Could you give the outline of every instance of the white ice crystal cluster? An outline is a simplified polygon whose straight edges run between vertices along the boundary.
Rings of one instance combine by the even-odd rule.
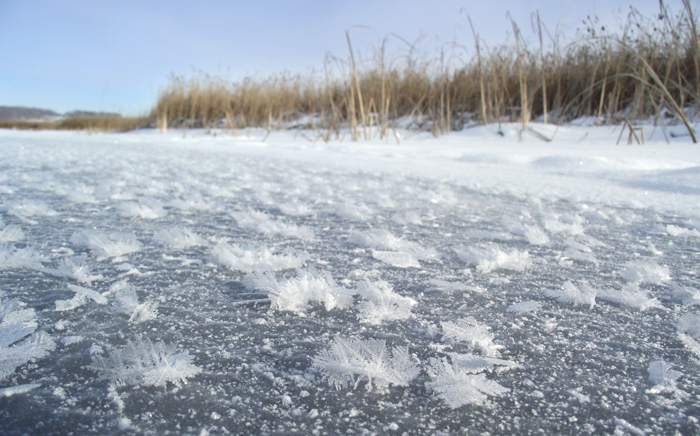
[[[680,320],[677,325],[678,337],[688,349],[698,357],[700,357],[700,316],[693,313],[686,313]]]
[[[202,246],[207,245],[205,240],[195,233],[184,227],[174,227],[172,228],[164,229],[157,231],[154,235],[154,240],[162,245],[178,250],[181,250],[196,246]]]
[[[266,293],[271,302],[271,308],[280,311],[289,311],[302,314],[309,309],[312,302],[321,303],[327,311],[335,309],[345,309],[353,303],[352,291],[339,286],[328,272],[321,273],[314,271],[299,270],[296,277],[282,280],[278,280],[272,272],[257,272],[247,275],[242,282],[249,290],[258,290]]]
[[[348,242],[352,244],[370,248],[373,257],[378,260],[398,268],[421,268],[419,260],[429,261],[437,258],[437,252],[431,248],[424,248],[420,244],[397,237],[387,230],[383,229],[361,232],[352,230],[348,236]]]
[[[426,383],[426,387],[447,404],[450,408],[455,409],[468,404],[481,405],[486,405],[486,401],[489,396],[502,396],[511,390],[488,378],[485,373],[479,373],[484,367],[478,369],[462,368],[456,363],[450,363],[447,358],[433,359],[428,371],[432,381]]]
[[[107,304],[107,299],[101,294],[93,290],[84,287],[68,284],[67,287],[76,294],[70,300],[57,300],[55,303],[56,307],[56,311],[60,312],[63,311],[69,311],[86,304],[88,300],[92,300],[96,303],[102,305]]]
[[[592,309],[595,305],[596,296],[598,295],[598,291],[590,286],[586,283],[582,283],[577,286],[570,281],[567,281],[563,284],[561,289],[550,289],[545,291],[545,295],[551,298],[553,298],[563,303],[570,303],[576,305],[587,305]]]
[[[469,344],[476,349],[480,351],[486,356],[497,357],[500,355],[499,350],[504,347],[493,343],[494,336],[490,331],[488,326],[478,323],[474,317],[470,317],[453,322],[442,322],[441,325],[444,336],[450,340],[464,342]]]
[[[48,335],[42,332],[36,332],[37,326],[35,309],[25,309],[20,302],[4,298],[0,300],[0,382],[14,372],[16,368],[30,361],[42,358],[55,348],[55,343]]]
[[[309,257],[306,253],[295,253],[275,254],[267,246],[261,245],[246,245],[242,246],[225,242],[220,242],[212,248],[212,253],[219,262],[233,270],[245,272],[266,271],[275,271],[287,269],[294,269],[302,267]]]
[[[92,275],[90,266],[86,260],[85,254],[77,256],[63,257],[59,258],[55,269],[49,268],[36,268],[39,270],[47,274],[57,277],[61,277],[71,279],[89,285],[94,281],[104,280],[102,275]]]
[[[178,354],[176,344],[159,342],[154,343],[147,339],[138,338],[134,341],[129,340],[124,347],[112,350],[109,356],[105,358],[100,354],[93,356],[93,361],[90,367],[99,374],[100,379],[109,380],[117,386],[134,385],[165,387],[169,382],[177,387],[187,383],[187,379],[193,377],[201,372],[201,368],[192,363],[194,358],[186,351]]]
[[[158,301],[150,300],[140,303],[136,292],[136,288],[130,284],[125,279],[110,286],[109,293],[114,294],[114,301],[112,307],[115,312],[129,316],[129,322],[136,324],[154,319],[158,316]]]
[[[345,338],[338,336],[333,341],[328,349],[320,352],[313,360],[313,365],[324,374],[329,384],[337,389],[350,385],[356,388],[362,380],[366,380],[366,389],[370,392],[374,387],[382,391],[390,386],[407,386],[420,372],[416,359],[409,354],[408,347],[397,346],[388,351],[385,341],[372,339],[364,340]]]
[[[509,251],[505,251],[494,245],[487,245],[483,246],[465,246],[456,248],[455,250],[458,256],[467,263],[468,266],[474,265],[479,273],[489,273],[493,271],[501,269],[519,272],[525,271],[531,264],[531,259],[527,251],[522,252],[515,249]]]
[[[302,239],[303,240],[312,240],[315,236],[313,231],[309,228],[304,226],[299,226],[281,221],[272,219],[265,213],[251,209],[243,211],[232,212],[231,215],[236,221],[239,227],[253,230],[266,235],[280,235],[285,237]]]
[[[0,230],[0,243],[16,242],[23,240],[25,237],[24,233],[20,227],[16,225],[8,225]],[[2,227],[2,223],[0,221],[0,227]]]
[[[89,230],[85,230],[75,234],[70,238],[70,242],[76,245],[89,248],[93,254],[97,256],[99,260],[110,258],[119,257],[141,250],[141,244],[136,238],[134,234],[126,233],[106,233],[101,231]]]
[[[406,319],[412,316],[410,311],[418,302],[412,298],[403,296],[395,292],[390,284],[382,280],[374,282],[366,280],[358,284],[356,292],[363,299],[359,304],[359,312],[358,317],[361,322],[372,324],[380,324],[387,321]]]
[[[7,244],[0,244],[0,270],[9,269],[19,269],[23,268],[38,269],[42,267],[41,263],[47,261],[46,257],[37,253],[32,247],[27,247],[18,249],[11,245]]]

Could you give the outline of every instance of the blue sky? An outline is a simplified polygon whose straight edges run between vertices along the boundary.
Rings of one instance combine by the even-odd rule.
[[[237,80],[249,75],[264,75],[281,71],[302,72],[322,69],[326,53],[345,58],[348,53],[345,30],[357,24],[369,28],[351,28],[354,50],[364,53],[379,45],[385,36],[394,33],[412,42],[423,36],[421,47],[436,49],[454,40],[466,47],[465,58],[473,55],[473,39],[467,19],[469,15],[482,39],[492,45],[503,43],[512,29],[507,12],[516,20],[526,38],[535,41],[530,22],[532,12],[539,10],[543,22],[552,30],[558,26],[572,36],[588,15],[596,15],[609,26],[624,21],[631,4],[630,0],[590,1],[547,0],[531,1],[493,0],[435,0],[431,1],[397,0],[374,0],[230,1],[206,0],[198,1],[76,1],[0,0],[0,105],[40,107],[62,112],[75,109],[117,111],[127,115],[137,115],[149,111],[171,74],[190,74],[196,70]],[[642,14],[649,16],[658,12],[658,0],[645,0],[632,3]],[[681,1],[667,1],[674,12],[682,9]],[[392,47],[398,50],[402,43],[391,37]]]

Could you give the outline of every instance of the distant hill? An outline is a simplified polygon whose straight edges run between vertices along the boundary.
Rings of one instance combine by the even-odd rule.
[[[120,117],[121,115],[117,113],[99,112],[76,110],[68,112],[64,114],[60,114],[54,111],[46,109],[21,107],[19,106],[0,106],[0,120],[55,120],[61,118],[84,116],[109,116]]]
[[[121,117],[121,114],[118,113],[100,112],[84,111],[78,110],[73,110],[75,111],[68,112],[62,115],[65,117],[89,116],[104,116]]]
[[[38,120],[51,119],[60,117],[61,115],[51,110],[35,108],[0,106],[0,120]]]

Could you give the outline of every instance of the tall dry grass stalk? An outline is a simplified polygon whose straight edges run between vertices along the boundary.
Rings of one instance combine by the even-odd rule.
[[[663,125],[677,121],[689,126],[697,115],[700,98],[700,41],[694,15],[688,0],[682,0],[683,8],[675,16],[662,1],[660,15],[648,19],[632,9],[624,26],[615,34],[604,31],[593,18],[572,42],[562,43],[560,32],[551,35],[537,14],[533,16],[533,28],[537,43],[532,46],[513,21],[514,43],[490,47],[483,45],[470,19],[475,49],[471,58],[460,60],[453,53],[463,47],[453,43],[450,49],[440,48],[436,55],[422,54],[418,41],[411,43],[399,38],[402,49],[387,54],[387,37],[378,48],[361,57],[353,49],[350,32],[345,31],[349,52],[346,58],[328,56],[323,73],[296,74],[284,73],[261,78],[248,78],[235,82],[201,73],[190,76],[173,76],[160,95],[150,118],[163,130],[172,127],[227,128],[234,132],[252,127],[264,127],[268,130],[293,127],[312,128],[323,141],[339,135],[341,128],[349,128],[352,139],[388,138],[390,129],[398,139],[401,129],[419,129],[441,134],[471,125],[518,120],[526,131],[531,120],[540,119],[548,123],[560,123],[582,117],[591,117],[602,123],[620,123],[624,120],[653,119]]]

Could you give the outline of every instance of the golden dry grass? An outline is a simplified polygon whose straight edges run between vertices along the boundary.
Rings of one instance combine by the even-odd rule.
[[[297,75],[281,74],[259,79],[247,78],[239,82],[230,82],[215,76],[196,74],[192,77],[175,76],[161,93],[151,115],[163,130],[168,126],[209,128],[225,126],[234,131],[249,127],[281,128],[303,118],[325,138],[337,132],[340,125],[350,127],[353,138],[385,137],[389,130],[408,126],[432,131],[435,135],[476,123],[521,121],[525,130],[530,120],[559,123],[586,116],[597,118],[601,123],[654,117],[655,122],[665,123],[667,118],[680,119],[687,110],[696,108],[700,91],[700,49],[694,17],[688,1],[684,0],[684,9],[678,14],[646,18],[632,10],[624,28],[615,36],[600,37],[595,22],[588,23],[588,32],[565,44],[558,33],[552,34],[536,19],[537,44],[529,45],[514,22],[515,43],[487,48],[474,32],[476,42],[473,56],[460,64],[450,55],[461,47],[442,49],[437,57],[416,56],[419,51],[413,44],[407,54],[387,56],[384,43],[372,54],[361,59],[354,53],[348,34],[349,59],[328,58],[324,74]]]

